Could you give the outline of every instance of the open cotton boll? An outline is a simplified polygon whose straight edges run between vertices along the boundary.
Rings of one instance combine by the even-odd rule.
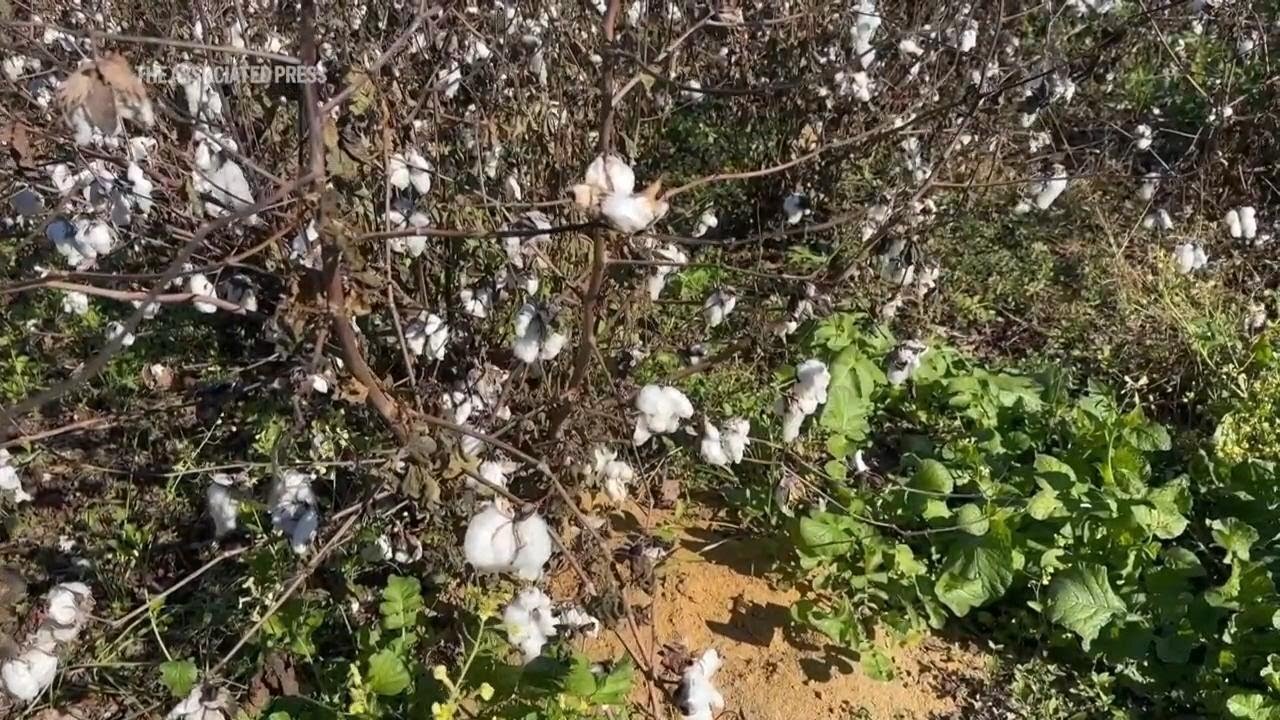
[[[1163,231],[1171,230],[1174,226],[1173,220],[1167,210],[1160,208],[1144,216],[1142,223],[1143,229],[1153,229]]]
[[[477,398],[465,390],[456,390],[445,393],[442,397],[441,405],[445,410],[446,417],[452,422],[459,425],[464,425],[471,416],[474,410]]]
[[[667,434],[678,430],[681,420],[692,417],[694,410],[688,398],[679,390],[673,387],[650,384],[642,388],[635,401],[635,407],[640,413],[633,436],[633,443],[638,446],[643,445],[653,434]]]
[[[429,193],[432,183],[431,171],[433,166],[415,149],[410,149],[403,153],[395,153],[390,157],[388,165],[388,180],[390,184],[400,190],[405,190],[412,185],[419,195]]]
[[[787,224],[794,225],[799,223],[807,216],[812,213],[808,197],[800,193],[792,193],[785,198],[783,204],[783,212],[786,218]]]
[[[237,527],[239,502],[234,496],[232,490],[233,479],[228,475],[220,473],[212,476],[211,481],[206,493],[207,511],[214,524],[215,532],[215,538],[219,539],[235,531]]]
[[[81,254],[91,259],[109,254],[114,247],[116,239],[114,233],[109,225],[103,222],[94,222],[84,221],[77,224],[76,241],[79,246]]]
[[[673,244],[654,249],[654,255],[659,259],[667,261],[673,264],[664,264],[655,266],[653,273],[645,280],[649,296],[653,300],[657,300],[665,287],[667,276],[680,267],[688,263],[688,256],[679,248]]]
[[[572,187],[576,205],[587,208],[595,207],[606,195],[615,193],[625,196],[633,194],[635,187],[635,176],[630,166],[618,156],[611,154],[607,156],[597,156],[588,166],[584,175],[584,182]]]
[[[487,318],[493,305],[492,290],[488,287],[481,287],[477,288],[462,288],[459,292],[459,298],[462,303],[463,309],[468,315],[481,319]]]
[[[775,412],[782,416],[782,440],[788,443],[798,438],[804,419],[816,412],[817,408],[827,402],[827,393],[831,378],[827,365],[816,359],[810,359],[800,364],[796,370],[796,382],[785,396],[779,398],[775,406]]]
[[[203,273],[195,273],[188,277],[186,291],[197,296],[213,298],[217,297],[216,290],[213,285]],[[193,305],[198,312],[209,314],[216,312],[219,307],[211,303],[194,300]]]
[[[509,641],[521,651],[524,662],[528,663],[540,656],[543,648],[549,638],[557,634],[557,625],[559,621],[554,612],[550,598],[539,588],[525,588],[504,608],[503,617]]]
[[[874,0],[862,0],[854,9],[856,16],[856,21],[852,31],[855,51],[863,68],[869,68],[875,61],[875,52],[871,43],[881,23],[882,19],[877,10]]]
[[[699,238],[703,237],[709,230],[718,226],[718,218],[712,210],[707,210],[701,214],[694,229],[691,233],[691,237]]]
[[[1052,170],[1052,174],[1040,181],[1035,192],[1034,205],[1041,210],[1048,209],[1067,187],[1068,181],[1065,167],[1060,164],[1054,164]]]
[[[318,503],[311,486],[313,476],[294,470],[287,470],[282,472],[272,487],[268,505],[274,527],[288,537],[291,547],[296,554],[305,555],[318,529],[319,518]]]
[[[1134,145],[1137,150],[1145,150],[1149,149],[1153,141],[1153,130],[1149,125],[1143,124],[1139,124],[1135,129],[1133,134],[1134,140]]]
[[[117,321],[111,321],[106,328],[106,338],[108,342],[113,342],[119,340],[121,347],[126,348],[132,346],[136,339],[133,333],[127,331],[125,325]]]
[[[442,360],[446,352],[450,335],[450,329],[443,319],[432,313],[421,313],[418,318],[404,329],[405,343],[411,353],[416,356],[426,356],[434,360]]]
[[[709,327],[717,327],[731,314],[736,305],[736,293],[732,287],[724,287],[716,290],[705,300],[703,307],[704,316]]]
[[[41,629],[41,633],[47,633],[55,642],[64,643],[74,641],[88,620],[94,604],[91,590],[86,584],[79,582],[67,582],[54,586],[47,595],[48,604],[45,622]]]
[[[131,192],[130,197],[133,204],[141,215],[146,216],[151,210],[153,203],[152,194],[155,186],[146,176],[139,165],[131,162],[128,167],[126,176],[131,185]]]
[[[749,435],[750,429],[750,423],[746,418],[735,417],[726,421],[721,432],[721,438],[723,449],[731,464],[741,463],[745,453],[745,449],[750,443]]]
[[[718,428],[708,420],[704,422],[704,434],[700,446],[700,454],[703,460],[713,466],[725,466],[729,464],[729,459],[723,448],[721,434]]]
[[[229,720],[236,715],[236,709],[231,697],[225,689],[215,688],[207,684],[198,684],[189,694],[166,715],[166,720]]]
[[[49,643],[44,646],[31,647],[0,665],[0,679],[6,692],[19,701],[31,702],[53,683],[57,673],[58,661],[53,644]]]
[[[723,663],[715,649],[708,649],[684,670],[676,693],[677,705],[683,718],[687,720],[712,720],[715,713],[725,708],[724,698],[712,682],[714,676]]]
[[[919,341],[909,340],[898,346],[889,358],[887,376],[889,383],[894,386],[899,386],[906,382],[920,366],[923,356],[928,350],[927,346]]]
[[[1257,234],[1256,209],[1251,206],[1242,206],[1228,210],[1224,220],[1229,235],[1233,238],[1251,240],[1255,238]]]
[[[552,542],[547,524],[536,512],[521,520],[515,520],[515,514],[504,500],[498,499],[484,505],[468,524],[464,540],[464,554],[467,562],[481,572],[513,574],[523,579],[534,581],[541,577],[544,566],[552,555]]]
[[[615,192],[606,196],[600,206],[601,215],[617,230],[624,233],[636,233],[644,230],[664,216],[669,209],[669,204],[659,198],[661,191],[661,180],[653,183],[640,193],[636,194]]]
[[[12,496],[15,504],[32,501],[33,497],[24,490],[16,469],[11,463],[11,457],[7,450],[0,448],[0,490]]]
[[[212,201],[204,204],[205,213],[213,218],[220,218],[254,204],[254,197],[246,176],[239,164],[230,159],[223,159],[212,172],[205,173],[197,182],[197,189],[207,193]],[[198,168],[195,172],[199,174]]]
[[[617,452],[599,445],[593,452],[594,458],[593,471],[602,481],[606,496],[614,503],[623,503],[628,496],[628,486],[634,479],[634,470],[627,462],[617,459]]]
[[[1202,247],[1197,243],[1188,243],[1179,244],[1173,251],[1173,259],[1177,270],[1183,274],[1188,274],[1206,267],[1208,260],[1208,256]]]
[[[589,639],[598,637],[602,625],[599,619],[591,615],[580,606],[571,606],[560,613],[559,625],[575,633],[580,633]]]
[[[509,476],[519,469],[519,464],[506,458],[496,457],[492,459],[481,462],[477,470],[477,474],[490,484],[504,489],[508,487]],[[484,495],[495,495],[494,489],[469,476],[465,479],[467,487],[471,488]]]
[[[525,303],[518,312],[514,322],[515,336],[513,351],[517,358],[527,364],[532,364],[540,360],[550,360],[555,358],[563,348],[567,341],[567,336],[553,330],[550,326],[551,319],[548,312],[531,303]]]
[[[86,294],[76,291],[68,291],[63,294],[62,308],[63,312],[79,316],[83,316],[87,313],[89,306],[89,299]]]
[[[392,251],[401,254],[406,254],[412,257],[420,257],[425,250],[430,237],[424,233],[391,238],[389,242]],[[393,208],[389,214],[388,219],[393,229],[400,230],[410,229],[421,230],[430,226],[430,219],[426,214],[416,210],[406,217],[401,210]]]
[[[1154,197],[1161,176],[1159,172],[1151,171],[1144,175],[1137,191],[1137,197],[1144,202],[1149,201]]]

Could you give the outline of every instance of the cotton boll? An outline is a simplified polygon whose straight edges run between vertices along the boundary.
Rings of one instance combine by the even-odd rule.
[[[1144,124],[1140,124],[1135,129],[1133,135],[1135,148],[1140,151],[1149,149],[1153,141],[1153,132],[1151,126]]]
[[[195,686],[188,695],[166,715],[166,720],[230,720],[235,714],[235,708],[231,698],[225,689],[215,688],[207,684]]]
[[[1137,197],[1144,202],[1150,201],[1154,197],[1160,177],[1160,173],[1152,171],[1144,175],[1137,191]]]
[[[628,196],[634,194],[635,180],[634,173],[628,164],[615,154],[607,156],[597,156],[589,165],[584,175],[584,182],[573,187],[575,202],[582,207],[594,207],[605,195],[614,194]]]
[[[445,410],[446,417],[452,422],[459,425],[464,425],[471,416],[475,406],[475,398],[471,393],[464,391],[450,391],[442,396],[442,405]]]
[[[887,376],[889,383],[893,386],[899,386],[906,382],[920,366],[922,357],[927,350],[927,346],[917,341],[912,340],[900,344],[890,357],[888,363]]]
[[[469,523],[464,540],[464,554],[468,563],[481,572],[510,573],[527,580],[536,580],[541,577],[544,566],[552,554],[552,544],[549,529],[539,514],[533,513],[518,522],[504,500],[497,500],[486,505]]]
[[[79,316],[83,316],[88,312],[89,306],[89,299],[86,294],[76,291],[68,291],[63,294],[62,308],[63,312]]]
[[[408,325],[404,330],[405,343],[411,353],[418,357],[425,354],[428,358],[439,361],[443,359],[447,349],[450,332],[449,328],[442,318],[434,314],[425,313],[416,320]]]
[[[509,476],[519,469],[518,463],[501,457],[497,457],[493,459],[481,462],[476,472],[479,476],[492,485],[505,489],[509,481]],[[479,482],[472,478],[467,476],[465,485],[484,495],[494,495],[495,491],[489,486]]]
[[[677,430],[682,420],[692,417],[694,410],[687,397],[675,387],[651,385],[642,388],[635,401],[636,408],[641,413],[637,420],[633,441],[636,446],[643,445],[653,434],[667,434]]]
[[[859,450],[855,452],[853,460],[855,472],[860,475],[865,474],[871,470],[864,458],[864,450]]]
[[[1173,252],[1173,257],[1176,269],[1183,274],[1189,274],[1205,267],[1208,261],[1207,255],[1200,245],[1188,242],[1177,246]]]
[[[812,414],[819,405],[827,403],[827,391],[831,378],[827,365],[819,360],[811,359],[800,364],[796,370],[797,385],[793,388],[793,395],[800,400],[801,406],[807,414]]]
[[[459,298],[462,303],[464,312],[473,317],[483,319],[487,318],[493,305],[492,292],[487,286],[478,288],[462,288],[459,292]]]
[[[1251,206],[1243,206],[1237,209],[1237,214],[1240,230],[1240,237],[1244,239],[1251,240],[1255,238],[1257,233],[1256,214],[1255,208]]]
[[[287,470],[282,472],[272,488],[268,504],[274,527],[288,537],[292,548],[296,554],[305,555],[318,529],[319,518],[318,503],[311,486],[313,476],[295,470]]]
[[[713,466],[727,466],[730,461],[722,446],[721,432],[709,421],[704,421],[704,433],[700,447],[700,454],[703,460]]]
[[[703,311],[708,327],[717,327],[731,314],[736,305],[736,294],[733,288],[727,287],[717,289],[708,297],[703,306]]]
[[[68,582],[54,586],[47,595],[46,621],[42,629],[54,640],[61,643],[73,641],[87,622],[94,603],[91,590],[82,582]]]
[[[898,50],[906,57],[918,57],[923,55],[925,51],[920,45],[917,38],[911,37],[906,37],[901,40],[898,45]]]
[[[207,182],[203,185],[213,201],[205,204],[205,211],[210,217],[217,218],[223,217],[254,203],[254,197],[243,169],[234,161],[226,159],[211,173],[207,175]]]
[[[653,252],[658,258],[668,261],[673,264],[666,264],[655,266],[653,273],[645,280],[649,296],[653,300],[657,300],[665,287],[667,276],[679,267],[688,263],[688,256],[675,245],[671,244],[664,247],[658,248]]]
[[[1161,208],[1147,214],[1143,219],[1142,224],[1143,228],[1164,231],[1172,229],[1174,225],[1171,217],[1167,210]]]
[[[57,672],[58,660],[51,647],[33,647],[0,665],[0,678],[3,682],[5,692],[20,701],[29,702],[33,700],[52,684]]]
[[[215,538],[221,539],[237,529],[239,503],[232,493],[231,485],[233,481],[230,476],[223,474],[217,474],[212,477],[206,494],[207,508],[215,529]]]
[[[750,422],[744,418],[735,417],[727,420],[721,433],[721,439],[724,450],[731,464],[741,463],[745,453],[745,449],[750,443],[749,435],[750,429]]]
[[[572,632],[579,633],[593,639],[598,637],[602,625],[599,619],[591,615],[579,606],[573,606],[560,613],[559,625],[568,629]]]
[[[115,245],[115,235],[108,224],[101,222],[88,222],[79,227],[76,234],[76,240],[81,249],[81,253],[90,258],[95,258],[109,254]]]
[[[525,588],[504,609],[503,620],[507,630],[509,642],[519,648],[526,663],[530,662],[540,656],[543,648],[549,638],[557,634],[556,625],[559,621],[554,613],[550,598],[538,588]]]
[[[394,187],[400,190],[405,190],[412,186],[420,194],[426,194],[430,190],[432,182],[431,172],[432,166],[416,149],[410,149],[403,153],[395,153],[390,157],[388,165],[388,182]]]
[[[699,238],[703,237],[709,230],[718,226],[718,219],[713,211],[707,210],[701,214],[694,229],[691,233],[691,237]]]
[[[140,167],[135,163],[130,163],[126,175],[131,185],[130,200],[141,215],[146,216],[151,210],[153,203],[152,194],[155,186],[146,176]]]
[[[195,273],[188,277],[187,284],[187,292],[197,296],[216,298],[216,291],[213,285],[203,273]],[[198,312],[209,314],[217,312],[218,306],[207,302],[196,301],[192,304]]]
[[[862,0],[855,9],[856,21],[853,30],[854,49],[862,66],[868,69],[875,61],[875,52],[871,43],[882,21],[873,0]]]
[[[1065,167],[1059,164],[1054,164],[1052,175],[1041,181],[1034,200],[1035,206],[1041,210],[1044,210],[1051,206],[1058,197],[1067,188],[1068,180]]]
[[[712,720],[716,712],[724,709],[725,703],[724,698],[712,682],[712,678],[721,666],[722,662],[716,650],[708,649],[701,657],[684,670],[676,693],[677,705],[683,718],[687,720]]]
[[[641,194],[630,194],[612,193],[605,197],[600,207],[601,215],[616,229],[624,233],[636,233],[646,229],[665,215],[669,208],[668,202],[658,199],[661,188],[660,182],[651,185]]]
[[[113,342],[118,339],[122,348],[126,348],[132,346],[135,341],[135,337],[133,333],[127,332],[124,324],[117,321],[113,321],[107,325],[106,334],[107,342]]]
[[[24,490],[16,468],[11,465],[11,457],[7,450],[0,448],[0,491],[4,491],[12,496],[15,504],[32,501],[33,497]]]
[[[798,193],[793,193],[784,198],[783,209],[787,224],[791,225],[795,225],[799,223],[807,216],[811,213],[808,199],[805,195]]]
[[[531,303],[526,303],[519,310],[514,322],[515,338],[513,345],[513,353],[519,359],[527,364],[532,364],[540,360],[552,360],[560,353],[567,341],[566,336],[551,329],[550,325],[551,319],[548,312]]]

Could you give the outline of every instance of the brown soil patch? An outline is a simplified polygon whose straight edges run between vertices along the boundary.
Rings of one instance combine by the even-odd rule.
[[[922,719],[954,709],[950,699],[939,695],[929,678],[950,673],[980,674],[986,662],[981,654],[930,638],[911,646],[883,646],[896,665],[897,678],[882,683],[863,674],[853,653],[830,645],[822,636],[794,626],[789,617],[790,607],[801,598],[797,589],[783,587],[767,572],[778,549],[759,539],[733,539],[700,523],[680,529],[679,546],[660,568],[653,611],[657,618],[656,629],[644,617],[638,633],[632,633],[623,622],[616,632],[605,630],[596,640],[584,640],[584,650],[594,659],[617,658],[624,653],[623,644],[634,649],[639,641],[646,659],[665,644],[681,643],[695,654],[714,646],[725,661],[715,679],[729,706],[721,717],[760,720],[832,719]],[[647,687],[637,687],[633,700],[648,708],[649,702]],[[678,716],[664,691],[662,711]],[[648,603],[641,592],[634,592],[633,603]]]

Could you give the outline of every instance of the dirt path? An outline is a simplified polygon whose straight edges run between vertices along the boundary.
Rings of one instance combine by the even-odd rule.
[[[789,621],[789,608],[801,598],[797,590],[778,586],[779,577],[769,578],[769,556],[775,554],[766,541],[728,538],[699,524],[679,529],[677,548],[659,569],[655,602],[657,627],[644,623],[639,632],[645,653],[677,641],[695,653],[714,646],[725,660],[716,680],[728,704],[726,717],[757,720],[926,718],[952,709],[949,699],[938,695],[928,678],[937,673],[959,670],[973,675],[986,665],[983,656],[930,638],[913,647],[884,647],[896,664],[896,678],[883,683],[863,675],[853,654],[830,645],[819,635],[798,629]],[[595,640],[586,640],[583,649],[595,659],[616,658],[624,652],[617,634],[607,631]],[[636,701],[647,705],[647,690],[637,687]],[[623,626],[621,632],[630,646],[636,646],[634,636]]]

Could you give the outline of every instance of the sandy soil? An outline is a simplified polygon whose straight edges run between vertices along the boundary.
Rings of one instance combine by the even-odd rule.
[[[695,654],[714,646],[725,660],[716,680],[729,705],[722,717],[758,720],[926,718],[951,709],[949,698],[939,696],[928,679],[935,674],[955,671],[976,674],[986,665],[982,655],[931,638],[913,647],[884,646],[897,667],[896,679],[882,683],[862,674],[854,654],[828,644],[822,636],[796,628],[789,620],[789,607],[801,598],[798,591],[778,585],[779,577],[770,577],[768,557],[776,550],[757,539],[733,539],[731,535],[708,528],[699,522],[680,529],[678,547],[659,569],[652,614],[657,616],[656,628],[644,616],[636,634],[623,623],[618,632],[605,631],[596,640],[582,640],[584,650],[595,659],[618,658],[624,646],[641,647],[646,657],[665,644],[681,643]],[[637,683],[635,700],[649,707],[647,683]],[[659,696],[664,710],[676,716],[665,694]],[[645,525],[639,511],[633,509],[627,519]]]

